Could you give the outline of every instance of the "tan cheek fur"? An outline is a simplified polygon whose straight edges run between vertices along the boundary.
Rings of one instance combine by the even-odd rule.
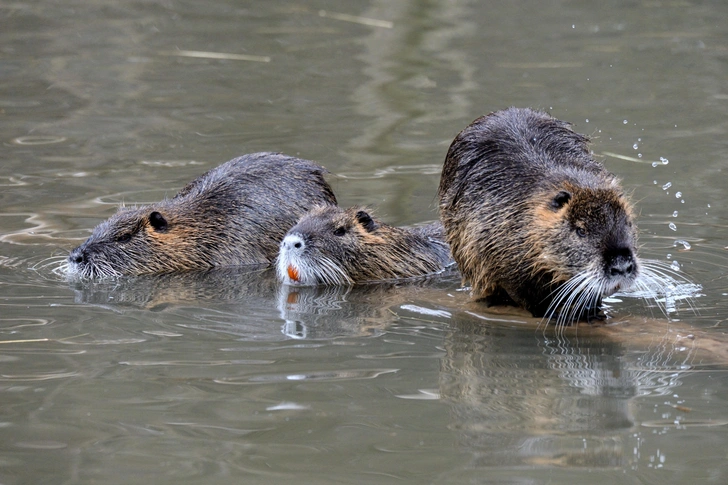
[[[166,258],[173,254],[175,259],[182,261],[186,261],[185,265],[197,266],[191,257],[197,249],[199,233],[196,234],[194,230],[190,228],[182,226],[172,227],[166,231],[157,231],[147,224],[142,230],[150,245],[159,249],[162,254],[166,254]]]
[[[534,275],[538,273],[547,272],[554,275],[554,282],[563,282],[570,278],[562,264],[551,252],[544,242],[563,237],[560,233],[559,229],[562,225],[565,217],[568,210],[568,206],[563,207],[557,211],[543,205],[538,205],[533,212],[533,225],[528,234],[527,240],[531,248],[527,254],[527,258],[532,260],[531,274]]]
[[[356,237],[361,240],[361,243],[365,245],[379,245],[386,244],[386,240],[382,237],[365,231],[359,228],[356,229],[357,234]]]

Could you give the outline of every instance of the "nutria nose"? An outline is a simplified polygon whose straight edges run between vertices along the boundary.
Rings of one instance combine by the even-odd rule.
[[[617,255],[613,257],[609,266],[608,271],[610,276],[628,276],[634,274],[635,269],[634,261],[631,254],[623,255]]]
[[[287,250],[291,251],[296,250],[301,251],[305,246],[303,238],[296,234],[291,234],[286,236],[282,242],[282,244]]]

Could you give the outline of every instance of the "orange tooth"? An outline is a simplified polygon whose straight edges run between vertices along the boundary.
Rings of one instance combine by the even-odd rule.
[[[299,281],[299,273],[297,269],[293,266],[289,265],[287,269],[287,271],[289,278],[293,281]]]

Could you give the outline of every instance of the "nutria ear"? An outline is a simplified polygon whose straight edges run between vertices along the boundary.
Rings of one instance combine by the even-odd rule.
[[[162,215],[162,214],[156,211],[152,211],[149,216],[149,223],[155,231],[161,232],[166,231],[168,226],[166,219]]]
[[[368,213],[364,211],[357,211],[356,216],[357,220],[367,232],[371,232],[377,228],[376,224]]]
[[[561,191],[551,200],[551,206],[555,209],[560,209],[569,202],[572,196],[569,192],[565,191]]]

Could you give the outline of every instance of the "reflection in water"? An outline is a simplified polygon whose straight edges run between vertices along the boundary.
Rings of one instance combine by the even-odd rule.
[[[536,335],[509,335],[509,346],[504,348],[499,331],[466,322],[456,322],[446,344],[447,354],[443,361],[440,379],[442,397],[451,403],[455,427],[461,432],[461,444],[474,452],[478,466],[514,466],[543,461],[564,459],[571,464],[581,461],[584,466],[616,466],[622,460],[620,446],[615,450],[614,443],[622,440],[621,432],[633,425],[628,406],[629,398],[634,397],[634,385],[628,380],[618,380],[620,352],[615,344],[603,343],[575,344],[564,339],[542,342],[543,348],[538,352]]]
[[[279,290],[278,305],[281,317],[285,322],[282,333],[293,339],[318,339],[349,335],[381,335],[392,320],[388,308],[402,301],[408,291],[417,287],[414,282],[409,284],[387,283],[347,286],[325,286],[305,287],[282,285]],[[427,284],[423,280],[420,285]]]
[[[373,3],[365,15],[377,18],[407,19],[406,23],[399,24],[397,29],[383,31],[375,29],[363,40],[365,51],[358,58],[365,63],[364,74],[370,79],[358,88],[352,97],[357,105],[357,112],[371,119],[359,136],[350,142],[358,163],[368,167],[378,166],[378,160],[371,158],[370,147],[392,144],[392,138],[398,135],[411,135],[417,132],[416,124],[436,120],[461,120],[470,111],[471,101],[463,94],[476,89],[474,79],[475,67],[468,61],[467,54],[461,49],[458,41],[466,38],[477,27],[469,18],[469,7],[456,4],[426,1],[392,2],[379,0]],[[434,105],[427,101],[431,89],[438,86],[438,81],[445,82],[448,101]]]
[[[682,378],[690,372],[690,363],[698,357],[698,349],[677,349],[675,341],[669,333],[643,352],[630,351],[616,339],[598,337],[582,338],[554,333],[520,331],[484,326],[478,322],[461,318],[455,320],[445,343],[446,355],[442,362],[440,377],[440,395],[451,407],[454,427],[460,435],[460,444],[474,455],[474,465],[480,467],[543,465],[566,467],[617,467],[627,469],[640,466],[651,467],[649,455],[643,452],[644,436],[633,414],[636,399],[648,396],[673,396],[682,384]],[[678,427],[682,418],[678,416],[672,420]]]
[[[110,280],[70,281],[77,303],[97,305],[121,312],[126,308],[140,308],[153,311],[180,312],[194,319],[184,327],[248,336],[257,339],[327,339],[345,336],[380,335],[392,319],[388,308],[403,301],[410,295],[430,286],[449,282],[453,275],[449,272],[434,277],[416,281],[348,286],[325,286],[305,287],[281,285],[277,282],[274,269],[267,267],[240,267],[219,269],[203,272],[128,277]],[[270,325],[271,310],[277,308],[283,324],[277,327]]]
[[[70,285],[76,292],[76,302],[99,305],[124,306],[160,310],[169,306],[208,302],[255,302],[259,299],[273,300],[275,292],[275,275],[266,265],[216,269],[203,272],[188,272],[172,274],[150,275],[103,280],[91,280],[71,281]]]

